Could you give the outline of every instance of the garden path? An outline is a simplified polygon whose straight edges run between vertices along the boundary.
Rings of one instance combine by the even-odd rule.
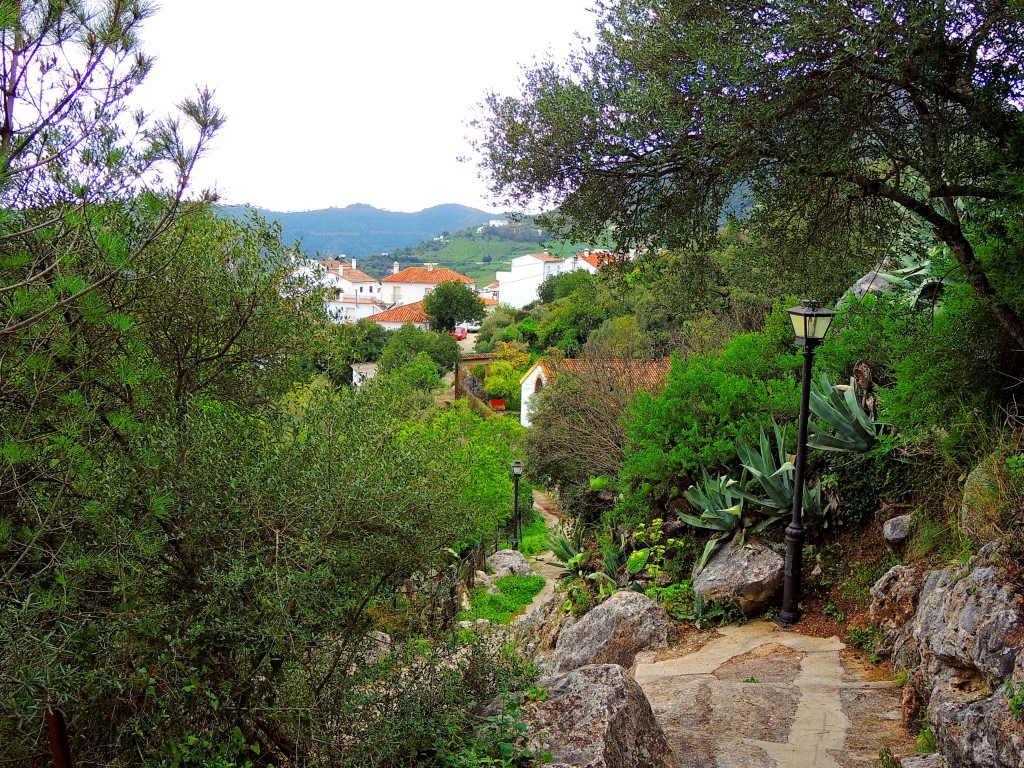
[[[816,638],[782,630],[772,622],[756,621],[742,625],[723,627],[697,647],[675,648],[639,656],[634,673],[679,760],[680,768],[876,768],[881,747],[887,747],[898,757],[914,754],[914,739],[901,725],[901,694],[891,681],[879,679],[879,670],[846,650],[839,638]]]
[[[899,757],[914,755],[914,737],[901,725],[901,693],[891,680],[884,679],[881,670],[849,651],[837,637],[819,638],[786,631],[771,622],[757,621],[721,628],[690,643],[639,655],[633,671],[683,768],[876,768],[883,746]],[[545,586],[524,613],[528,614],[548,600],[562,572],[550,550],[529,559],[535,571],[545,577]],[[534,507],[554,529],[562,518],[550,495],[534,490]]]
[[[563,570],[556,565],[557,559],[550,550],[528,558],[535,573],[544,576],[545,580],[544,586],[523,613],[527,615],[547,602],[553,593],[558,580],[563,575]],[[550,529],[557,529],[561,519],[559,511],[549,495],[539,490],[533,490],[533,508],[541,514]]]

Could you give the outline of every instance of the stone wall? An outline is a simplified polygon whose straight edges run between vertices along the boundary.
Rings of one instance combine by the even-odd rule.
[[[1024,764],[1024,723],[1012,711],[1024,697],[1024,590],[1009,578],[1012,562],[1005,543],[996,541],[984,546],[968,564],[927,572],[906,565],[893,567],[872,589],[871,620],[886,636],[880,650],[889,654],[896,669],[908,672],[904,699],[904,719],[910,723],[923,713],[950,768],[1018,768]]]

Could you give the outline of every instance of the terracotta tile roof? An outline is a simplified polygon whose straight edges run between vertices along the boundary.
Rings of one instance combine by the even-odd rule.
[[[435,284],[443,282],[456,281],[466,285],[474,285],[476,281],[451,269],[443,268],[409,267],[395,274],[387,276],[382,282],[397,283]]]
[[[480,290],[489,291],[494,290],[498,290],[500,286],[498,282],[493,282]]]
[[[329,257],[320,261],[321,264],[326,270],[333,271],[339,268],[347,267],[351,267],[350,262],[332,257]]]
[[[362,271],[347,265],[342,265],[340,276],[344,279],[354,283],[363,283],[370,282],[377,283],[379,280]]]
[[[422,301],[403,305],[372,315],[369,319],[378,322],[401,323],[426,323],[431,320],[430,316],[425,312]]]
[[[617,263],[618,259],[613,255],[606,251],[595,251],[597,252],[581,253],[576,255],[595,268],[599,268],[607,264]]]
[[[479,301],[486,306],[495,306],[499,304],[499,301],[497,300],[484,297],[478,297]]]
[[[559,361],[541,360],[521,377],[522,384],[538,365],[549,382],[563,371],[579,376],[607,375],[628,384],[631,388],[651,391],[663,387],[671,366],[670,360],[644,360],[588,358],[584,359],[564,359]]]
[[[539,261],[550,262],[561,262],[565,260],[559,257],[553,256],[549,253],[542,253],[538,254],[528,254]]]

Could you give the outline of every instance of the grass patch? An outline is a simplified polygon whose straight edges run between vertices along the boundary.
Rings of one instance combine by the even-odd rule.
[[[898,564],[898,559],[891,555],[882,563],[854,563],[851,574],[847,578],[842,590],[843,597],[854,600],[860,608],[865,607],[870,601],[870,589],[892,566]]]
[[[533,516],[528,520],[524,520],[523,535],[519,550],[524,556],[529,557],[537,555],[548,550],[547,535],[549,529],[542,515],[535,510],[531,510]]]
[[[467,620],[472,621],[483,618],[493,623],[508,623],[513,616],[521,611],[531,603],[534,596],[541,591],[545,582],[544,577],[538,575],[524,576],[512,576],[496,579],[494,583],[498,590],[497,594],[489,594],[486,587],[476,587],[470,594],[471,609],[458,614],[456,619],[460,621]]]

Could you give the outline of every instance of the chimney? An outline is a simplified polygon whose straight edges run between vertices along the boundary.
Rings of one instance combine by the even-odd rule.
[[[592,254],[591,253],[589,249],[585,249],[584,252],[584,257],[586,258],[590,256]],[[354,265],[354,259],[353,261],[353,267]]]
[[[394,263],[393,261],[393,274],[397,274],[400,270],[399,262],[395,261]]]
[[[435,266],[437,266],[437,263],[425,263],[426,268],[427,266],[428,272],[432,272],[433,271]]]
[[[356,258],[352,258],[351,261],[351,267],[354,271],[357,267],[357,262]]]

